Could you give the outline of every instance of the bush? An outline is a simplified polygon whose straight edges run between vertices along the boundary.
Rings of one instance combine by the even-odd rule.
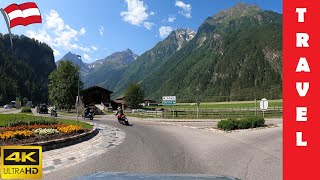
[[[32,113],[32,111],[30,107],[23,107],[21,111],[23,113]]]
[[[239,129],[245,129],[261,127],[265,126],[265,122],[264,118],[255,116],[253,117],[251,117],[238,120],[234,119],[222,120],[218,123],[218,128],[221,129],[228,131]]]
[[[218,124],[218,128],[229,131],[234,130],[238,128],[237,120],[233,119],[229,119],[227,120],[221,120]]]

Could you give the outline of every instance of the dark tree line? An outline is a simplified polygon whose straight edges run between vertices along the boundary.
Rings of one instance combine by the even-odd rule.
[[[0,106],[14,100],[18,97],[21,101],[25,99],[31,100],[36,104],[43,102],[48,102],[48,76],[56,67],[54,60],[53,51],[48,45],[22,35],[23,36],[13,36],[13,41],[14,47],[12,52],[9,36],[0,34]]]

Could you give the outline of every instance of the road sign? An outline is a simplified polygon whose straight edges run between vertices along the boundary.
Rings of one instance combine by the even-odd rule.
[[[176,103],[176,96],[163,96],[162,101],[162,105],[175,105]]]
[[[261,111],[266,111],[268,108],[268,102],[266,98],[263,98],[260,102],[260,107]]]
[[[162,105],[175,105],[177,103],[174,101],[162,101]]]
[[[165,101],[176,101],[176,96],[163,96],[162,100]]]

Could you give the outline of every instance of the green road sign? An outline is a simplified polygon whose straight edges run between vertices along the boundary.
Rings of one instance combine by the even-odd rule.
[[[162,105],[175,105],[176,103],[176,101],[162,101]]]

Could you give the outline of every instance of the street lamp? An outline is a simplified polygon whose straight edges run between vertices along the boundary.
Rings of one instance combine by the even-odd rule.
[[[78,90],[77,105],[77,119],[78,121],[79,114],[79,110],[80,96],[80,75],[79,73],[78,82]],[[79,55],[76,56],[81,60],[81,56]],[[80,61],[79,64],[79,71],[81,69],[80,65]]]

